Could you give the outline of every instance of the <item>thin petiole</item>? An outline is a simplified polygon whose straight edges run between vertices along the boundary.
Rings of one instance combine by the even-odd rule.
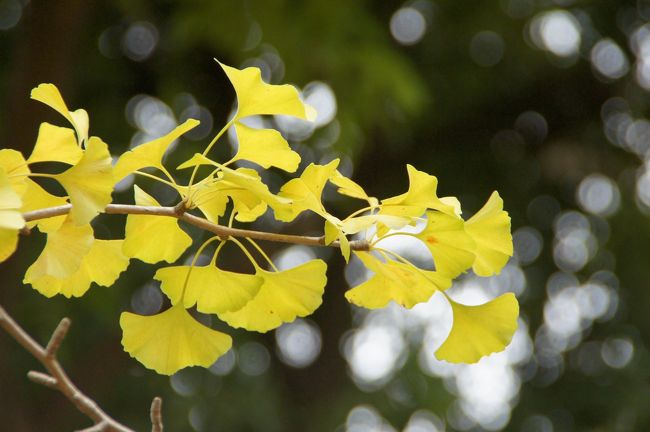
[[[173,185],[177,186],[177,184],[176,182],[170,173],[165,167],[161,165],[159,168],[160,168],[161,172],[166,175],[169,180]]]
[[[372,242],[370,246],[372,247],[378,243],[379,242],[385,239],[396,236],[409,236],[413,237],[418,238],[416,234],[412,233],[404,232],[399,231],[401,232],[398,232],[390,233],[378,238],[374,241]]]
[[[377,208],[377,206],[367,206],[365,207],[360,209],[352,213],[345,218],[344,221],[348,220],[362,213],[370,210],[371,211]]]
[[[183,285],[180,301],[183,301],[186,290],[193,267],[194,268],[199,257],[205,248],[211,243],[217,240],[221,240],[219,236],[213,236],[204,242],[199,248],[195,254],[189,268]],[[217,248],[217,252],[223,244],[223,243]]]
[[[435,286],[438,287],[437,283],[428,276],[423,270],[416,266],[408,260],[400,255],[392,251],[386,249],[380,248],[373,248],[373,250],[380,252],[384,257],[384,258],[388,259],[386,253],[394,257],[399,261],[411,267],[427,280]]]
[[[233,228],[232,227],[236,213],[237,212],[233,209],[231,212],[229,219],[228,226],[229,228]]]
[[[223,128],[222,128],[208,145],[202,153],[202,156],[206,156],[219,139],[227,130],[234,122],[236,117],[233,117],[229,122],[225,124]],[[196,174],[198,170],[199,165],[195,165],[193,169],[188,187],[190,191],[193,185]]]
[[[152,179],[159,182],[167,185],[175,189],[177,189],[177,185],[161,178],[157,176],[145,172],[139,171],[135,171],[134,173],[138,175]]]
[[[278,268],[277,268],[269,257],[263,250],[253,239],[246,237],[246,239],[264,258],[275,272],[279,272]]]
[[[233,241],[242,251],[253,265],[256,270],[260,268],[257,262],[243,244],[237,239],[233,237],[229,237],[229,240]]]
[[[222,241],[216,249],[210,262],[210,265],[216,265],[216,261],[219,253],[222,248],[226,243],[225,241]]]
[[[9,178],[20,177],[28,176],[29,177],[34,177],[51,178],[55,178],[58,176],[54,174],[40,173],[28,173],[26,174],[20,174],[9,176]]]

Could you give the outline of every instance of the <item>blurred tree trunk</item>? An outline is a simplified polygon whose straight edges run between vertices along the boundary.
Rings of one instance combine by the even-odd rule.
[[[93,2],[81,0],[31,0],[24,9],[23,20],[15,31],[22,33],[8,54],[10,69],[8,91],[1,112],[5,113],[4,128],[0,137],[3,146],[19,150],[28,156],[37,135],[38,123],[49,116],[39,104],[29,99],[30,90],[40,82],[54,82],[67,95],[74,91],[73,80],[77,48],[83,34],[85,19],[93,6]],[[3,421],[3,430],[20,431],[30,430],[40,423],[37,430],[49,430],[48,424],[62,424],[47,416],[57,412],[59,416],[68,416],[73,413],[63,406],[65,400],[54,393],[48,396],[48,403],[61,404],[59,408],[50,407],[44,412],[38,410],[42,403],[33,403],[33,394],[25,375],[0,374],[0,404]],[[6,365],[21,360],[20,348],[2,334],[0,338],[0,370],[9,371],[17,369]],[[22,280],[17,273],[25,271],[24,254],[17,254],[0,268],[0,281]],[[12,311],[22,309],[17,307],[23,286],[4,286],[0,293],[0,302]],[[15,319],[29,323],[35,319],[17,313]],[[25,361],[25,374],[32,363]]]

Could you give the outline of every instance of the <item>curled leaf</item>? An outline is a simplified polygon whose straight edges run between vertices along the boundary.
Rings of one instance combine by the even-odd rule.
[[[476,258],[473,264],[473,271],[480,276],[489,276],[499,273],[513,254],[513,246],[510,219],[507,212],[503,211],[503,200],[495,190],[486,203],[478,212],[465,222],[465,230],[473,239],[476,244],[475,254]]]
[[[398,196],[382,200],[381,205],[380,214],[388,214],[396,216],[409,217],[418,217],[425,213],[426,209],[437,210],[450,214],[454,214],[454,208],[440,200],[437,196],[437,189],[438,181],[436,177],[418,170],[411,165],[407,165],[409,181],[409,188],[407,192]]]
[[[303,211],[310,210],[319,215],[326,215],[327,213],[321,201],[321,197],[328,180],[334,176],[339,162],[338,158],[325,165],[310,164],[303,172],[300,177],[288,181],[280,190],[279,196],[290,199],[292,204],[275,209],[275,215],[277,219],[285,222],[289,222],[295,219]]]
[[[68,120],[74,128],[77,134],[79,144],[87,142],[88,137],[89,121],[87,112],[81,108],[74,111],[69,110],[58,89],[54,84],[48,83],[42,83],[31,91],[31,98],[47,105],[58,112]]]

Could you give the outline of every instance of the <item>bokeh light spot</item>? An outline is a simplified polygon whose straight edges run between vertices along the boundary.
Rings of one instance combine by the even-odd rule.
[[[149,22],[136,22],[129,27],[124,34],[122,40],[122,49],[125,55],[132,60],[137,61],[143,61],[150,57],[154,51],[158,43],[158,31],[156,27]]]
[[[600,216],[609,216],[616,212],[620,204],[620,193],[617,185],[609,178],[600,174],[593,174],[584,178],[579,185],[577,192],[577,200],[583,209],[593,214]]]
[[[319,354],[321,349],[321,336],[319,328],[311,322],[303,319],[298,319],[291,323],[285,324],[276,330],[275,337],[280,359],[285,363],[292,367],[301,368],[307,367],[315,361]]]
[[[610,39],[602,39],[592,48],[590,56],[592,64],[596,71],[601,75],[610,79],[617,79],[623,77],[629,70],[629,63],[623,51],[615,42]]]
[[[419,10],[411,7],[406,7],[397,10],[392,16],[390,20],[390,30],[392,35],[396,41],[403,45],[412,45],[420,41],[426,32],[427,26],[426,20]]]
[[[534,17],[530,27],[530,35],[533,41],[539,48],[547,50],[560,57],[573,57],[578,53],[581,42],[581,28],[580,24],[574,15],[564,10],[556,10],[545,12]]]

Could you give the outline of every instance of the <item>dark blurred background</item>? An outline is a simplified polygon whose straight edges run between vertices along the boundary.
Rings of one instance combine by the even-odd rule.
[[[142,431],[148,429],[148,403],[160,394],[168,431],[531,431],[650,431],[650,360],[646,345],[650,327],[650,153],[650,4],[647,0],[353,1],[344,0],[190,1],[0,0],[0,145],[30,153],[41,120],[64,124],[62,119],[28,97],[30,89],[42,82],[57,83],[70,107],[88,109],[92,133],[107,141],[114,154],[163,134],[188,117],[200,118],[203,125],[181,141],[166,163],[172,168],[206,144],[230,114],[235,95],[213,58],[237,67],[259,66],[270,83],[294,83],[320,112],[314,126],[284,118],[252,120],[279,127],[307,164],[341,158],[341,170],[381,198],[403,192],[407,186],[405,163],[438,176],[440,195],[459,195],[467,217],[498,189],[512,218],[516,255],[499,276],[487,280],[468,275],[455,284],[451,295],[468,302],[486,300],[508,290],[516,293],[522,306],[520,328],[508,350],[469,367],[436,362],[433,353],[449,329],[449,313],[439,296],[409,312],[393,306],[371,313],[348,306],[343,291],[364,279],[363,270],[355,260],[345,269],[341,257],[324,250],[264,245],[283,268],[317,255],[330,261],[324,305],[312,316],[263,335],[231,330],[235,348],[210,369],[189,368],[169,378],[147,370],[121,350],[118,317],[123,310],[154,314],[164,303],[152,276],[156,268],[136,261],[112,288],[93,288],[83,299],[47,299],[19,281],[45,241],[39,233],[21,239],[19,251],[1,267],[0,303],[43,343],[62,316],[70,316],[74,325],[61,351],[62,361],[78,385],[115,418]],[[3,431],[67,431],[89,425],[61,395],[26,381],[25,372],[39,365],[6,335],[0,334],[0,416]],[[322,222],[306,215],[287,227],[263,217],[254,228],[316,234]],[[101,216],[93,223],[98,237],[119,238],[123,233],[123,218]],[[359,205],[328,192],[327,205],[342,216]],[[176,199],[168,190],[137,180],[166,204]],[[274,191],[288,178],[275,170],[264,175]],[[130,181],[119,186],[114,199],[131,203]],[[226,139],[217,150],[225,159],[232,151]],[[243,265],[235,252],[225,262],[233,268]],[[188,230],[198,241],[203,233]]]

